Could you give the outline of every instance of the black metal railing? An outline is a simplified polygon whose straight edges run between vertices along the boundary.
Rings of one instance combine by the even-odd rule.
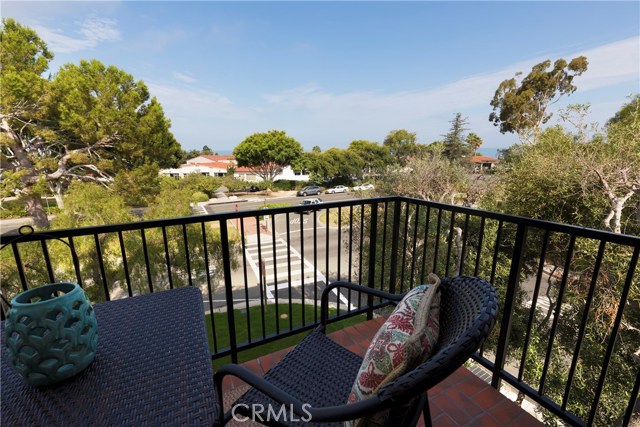
[[[640,286],[636,273],[640,248],[640,238],[456,206],[399,197],[383,197],[263,210],[227,213],[64,230],[56,230],[20,236],[0,236],[2,293],[8,298],[27,288],[55,281],[78,281],[94,303],[182,286],[197,286],[202,289],[214,360],[229,356],[235,362],[244,351],[314,328],[319,322],[319,297],[323,288],[334,280],[348,280],[366,287],[402,293],[424,281],[429,272],[442,276],[463,274],[482,277],[494,284],[501,298],[499,325],[473,359],[491,372],[493,388],[508,384],[543,408],[546,414],[578,426],[630,421],[640,386],[640,371],[633,354],[639,346]],[[334,321],[360,315],[371,318],[374,309],[383,307],[386,302],[345,292],[332,295]]]

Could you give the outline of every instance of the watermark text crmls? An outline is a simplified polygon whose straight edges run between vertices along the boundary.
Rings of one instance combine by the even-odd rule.
[[[311,414],[308,410],[312,405],[306,403],[302,405],[302,410],[305,415],[297,415],[294,411],[293,405],[270,405],[255,404],[249,405],[241,403],[233,406],[231,412],[234,420],[240,422],[244,422],[249,420],[257,422],[308,422],[312,419]],[[245,412],[249,412],[250,416],[245,416],[238,412],[240,408]]]

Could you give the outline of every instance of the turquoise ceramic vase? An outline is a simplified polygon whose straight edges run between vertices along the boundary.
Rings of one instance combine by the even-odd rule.
[[[28,290],[18,295],[13,299],[5,324],[6,343],[9,362],[22,377],[30,384],[38,386],[53,384],[64,380],[78,373],[87,367],[94,359],[98,338],[97,325],[94,311],[83,289],[76,283],[52,283]]]

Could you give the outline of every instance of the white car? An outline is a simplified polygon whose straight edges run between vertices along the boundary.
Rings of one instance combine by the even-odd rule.
[[[327,194],[343,193],[347,193],[349,190],[349,188],[345,186],[341,185],[339,185],[332,188],[327,189],[325,192]]]
[[[322,203],[322,200],[319,198],[311,198],[309,199],[305,199],[299,204],[302,206],[310,206],[320,204]],[[307,214],[311,212],[306,210],[302,212],[304,213],[302,214]]]
[[[363,184],[353,187],[353,191],[363,191],[374,190],[375,188],[373,184],[370,184],[366,183],[368,184]]]

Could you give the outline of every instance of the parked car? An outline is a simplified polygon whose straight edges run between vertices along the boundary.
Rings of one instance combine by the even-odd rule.
[[[308,186],[304,188],[297,192],[297,196],[301,196],[305,197],[311,195],[316,195],[320,194],[322,190],[319,186]]]
[[[320,204],[322,203],[322,200],[319,198],[312,198],[310,199],[305,199],[299,204],[302,206],[310,206]],[[312,211],[307,210],[302,212],[305,214],[307,214],[311,212]]]
[[[353,191],[363,191],[374,190],[375,188],[373,184],[365,183],[367,184],[363,184],[356,186],[353,187]]]
[[[345,186],[341,185],[339,185],[332,188],[327,189],[325,192],[327,194],[343,193],[347,193],[349,190],[349,188]]]

